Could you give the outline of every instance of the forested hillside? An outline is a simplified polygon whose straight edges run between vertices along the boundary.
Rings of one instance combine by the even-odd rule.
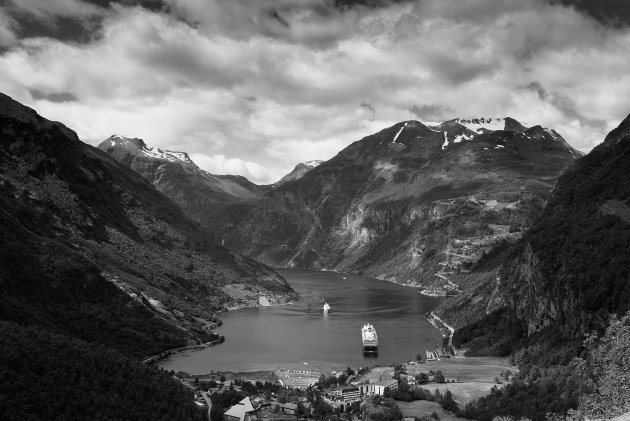
[[[581,395],[589,392],[589,384],[572,365],[573,359],[585,353],[584,340],[590,332],[602,333],[610,323],[611,314],[624,315],[630,308],[630,175],[630,118],[628,118],[588,155],[576,161],[560,178],[538,221],[510,251],[501,271],[491,313],[481,320],[456,331],[455,342],[458,346],[468,347],[471,354],[481,355],[488,354],[509,355],[522,368],[517,381],[502,391],[496,391],[488,398],[479,401],[477,408],[471,407],[465,415],[479,419],[490,419],[491,414],[534,415],[532,419],[543,420],[546,412],[564,412],[577,406]]]
[[[0,318],[20,323],[42,326],[87,340],[99,342],[136,355],[150,355],[162,350],[190,343],[206,342],[213,338],[202,329],[216,313],[232,305],[257,305],[260,295],[273,302],[294,299],[294,293],[283,278],[269,268],[214,244],[211,232],[187,217],[177,206],[139,175],[101,151],[80,141],[75,133],[61,124],[49,121],[8,97],[0,94],[0,296]],[[235,297],[229,294],[234,289],[247,291]]]
[[[106,347],[72,338],[65,335],[53,334],[35,327],[23,327],[13,323],[0,321],[0,378],[0,419],[7,421],[45,420],[207,420],[206,410],[199,409],[192,400],[192,392],[166,372],[145,366],[138,361]]]

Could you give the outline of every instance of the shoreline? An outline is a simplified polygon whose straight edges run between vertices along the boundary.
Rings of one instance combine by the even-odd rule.
[[[219,321],[220,325],[213,326],[210,330],[213,330],[222,324],[221,315],[229,312],[246,309],[260,307],[289,307],[298,303],[304,298],[294,291],[294,294],[279,294],[270,300],[269,297],[263,294],[259,294],[256,299],[243,300],[233,305],[224,307],[223,309],[217,312],[213,316]],[[230,338],[219,334],[220,338],[208,343],[202,343],[166,350],[156,355],[150,356],[141,361],[146,364],[157,364],[171,357],[185,352],[202,350],[210,346],[219,345]],[[322,367],[324,372],[328,372],[338,369],[345,369],[345,364],[317,361],[319,362],[299,362],[268,365],[263,365],[247,368],[242,372],[261,371],[274,371],[291,366],[301,366],[301,364],[323,364],[326,368]],[[334,273],[343,277],[350,276],[354,276],[416,289],[420,288],[423,286],[406,285],[390,280],[368,277],[354,273],[348,273],[327,269],[316,270],[308,269],[280,268],[274,268],[274,270],[287,272],[296,271],[328,273]],[[287,298],[287,296],[293,296],[288,301],[279,301],[278,298]],[[441,331],[435,324],[430,323],[436,330]],[[200,376],[204,374],[190,374]],[[425,319],[429,321],[425,314]]]
[[[513,373],[518,372],[518,368],[510,364],[507,358],[499,357],[469,357],[467,358],[449,358],[433,361],[427,361],[420,364],[411,364],[403,362],[409,375],[416,375],[421,372],[425,372],[440,370],[449,381],[444,383],[430,382],[420,386],[431,390],[438,389],[443,393],[447,390],[451,390],[455,394],[455,398],[460,404],[464,404],[475,398],[487,395],[491,388],[498,386],[497,378],[502,380],[502,385],[510,381],[501,375],[508,370]],[[285,374],[293,372],[294,376],[304,376],[305,371],[312,382],[320,375],[331,376],[333,371],[343,371],[349,365],[313,361],[313,362],[282,363],[271,367],[259,367],[248,370],[214,370],[204,373],[193,373],[183,372],[177,375],[204,380],[215,378],[220,375],[224,375],[228,382],[238,379],[252,382],[259,381],[279,381],[282,386],[292,387],[293,377],[285,378]],[[395,373],[392,365],[375,364],[368,367],[373,375],[390,377]],[[355,370],[359,367],[351,367]]]
[[[356,276],[368,279],[391,283],[400,286],[412,288],[417,290],[422,288],[422,290],[417,292],[425,296],[437,298],[438,297],[453,297],[458,295],[456,294],[440,294],[424,293],[427,289],[426,285],[420,284],[407,284],[395,281],[389,279],[385,279],[363,275],[357,273],[349,272],[341,272],[337,270],[331,269],[310,269],[292,268],[279,267],[273,269],[277,271],[287,270],[320,272],[333,273],[338,274],[344,277],[347,276]]]
[[[164,360],[169,357],[186,351],[193,350],[198,350],[207,348],[211,346],[219,345],[225,341],[225,337],[223,335],[219,335],[218,334],[219,338],[213,341],[208,342],[200,344],[192,345],[170,349],[142,360],[142,363],[146,365],[151,364],[156,364]]]

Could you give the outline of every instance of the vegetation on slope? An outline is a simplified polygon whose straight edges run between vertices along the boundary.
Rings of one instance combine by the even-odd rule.
[[[234,301],[222,289],[236,283],[259,293],[294,296],[286,281],[269,268],[215,245],[211,233],[186,217],[180,209],[137,174],[96,149],[82,143],[70,129],[47,120],[0,93],[0,376],[0,419],[203,419],[188,392],[166,374],[132,359],[190,343],[205,342],[214,338],[202,329],[215,313]]]
[[[147,355],[192,341],[206,341],[212,338],[201,330],[202,325],[234,300],[222,289],[227,285],[237,283],[259,293],[291,296],[292,292],[285,280],[268,268],[214,244],[211,233],[186,217],[178,207],[137,174],[91,146],[82,143],[73,132],[58,123],[49,122],[6,96],[0,95],[0,229],[2,245],[0,249],[0,317],[26,324],[40,325],[87,340],[94,340],[135,355]]]
[[[147,366],[112,349],[59,334],[54,334],[35,327],[23,327],[13,323],[0,321],[0,375],[0,419],[8,421],[16,420],[123,420],[206,420],[208,416],[193,403],[191,392],[168,373]]]
[[[603,349],[621,349],[622,331],[627,332],[628,320],[609,322],[611,314],[625,314],[630,308],[630,195],[630,118],[607,137],[605,142],[575,164],[559,178],[557,185],[540,218],[519,244],[512,248],[501,271],[501,284],[497,291],[501,306],[481,320],[458,330],[454,339],[457,344],[470,348],[471,354],[488,354],[509,355],[521,370],[514,383],[468,406],[463,413],[467,417],[488,421],[495,415],[527,416],[533,420],[544,420],[549,412],[564,414],[573,407],[600,417],[589,405],[607,399],[611,403],[608,409],[617,411],[629,406],[627,390],[624,398],[611,397],[612,389],[607,386],[617,384],[627,377],[629,371],[622,361],[606,354]],[[608,325],[606,336],[596,346],[592,339],[583,344],[583,340],[593,331],[601,333]],[[575,369],[575,360],[590,369],[585,372]],[[612,328],[620,341],[610,341]]]

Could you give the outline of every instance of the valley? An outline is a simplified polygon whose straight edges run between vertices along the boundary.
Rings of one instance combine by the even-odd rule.
[[[32,110],[0,94],[0,179],[3,247],[0,251],[4,264],[0,266],[1,291],[0,313],[3,319],[28,324],[42,324],[59,332],[117,347],[138,356],[148,356],[162,350],[216,340],[215,335],[203,327],[215,321],[217,313],[231,306],[258,305],[258,298],[263,296],[273,302],[289,302],[296,299],[294,292],[275,271],[252,260],[231,252],[214,243],[212,233],[190,219],[172,202],[152,187],[146,180],[100,151],[80,141],[74,132],[59,123],[48,121]],[[246,288],[256,300],[228,295],[232,283]],[[126,328],[119,332],[121,322]]]
[[[627,204],[624,177],[627,120],[584,159],[553,130],[524,126],[512,119],[455,120],[429,125],[415,121],[402,122],[350,145],[329,161],[307,163],[273,185],[259,186],[237,176],[218,176],[203,171],[184,153],[149,147],[141,139],[112,136],[96,149],[82,143],[72,131],[3,96],[1,107],[3,161],[0,174],[5,241],[2,259],[20,262],[18,266],[3,266],[3,299],[0,313],[4,320],[45,327],[51,331],[114,348],[140,359],[144,364],[194,376],[214,371],[285,373],[277,383],[281,388],[323,387],[319,375],[333,375],[351,365],[372,373],[355,381],[357,387],[376,375],[394,398],[422,403],[401,404],[400,413],[442,407],[445,414],[483,420],[488,406],[506,399],[504,393],[522,393],[523,407],[528,409],[539,387],[570,387],[583,381],[569,366],[580,354],[586,329],[605,329],[608,314],[626,311],[625,256],[608,261],[608,271],[582,276],[576,296],[573,269],[553,273],[548,259],[573,259],[574,245],[550,245],[544,232],[570,229],[559,218],[579,220],[611,255],[627,248]],[[361,356],[353,339],[364,322],[371,320],[381,333],[378,355]],[[578,406],[585,395],[581,385],[565,396],[549,395],[547,404],[564,411]],[[413,382],[427,375],[440,379],[434,397]],[[182,379],[185,386],[194,389],[202,412],[207,402],[199,390]],[[552,237],[589,241],[582,233]],[[608,274],[613,284],[593,280]],[[541,370],[558,376],[531,377]],[[75,311],[71,302],[90,303]],[[330,304],[331,311],[322,313],[323,302]],[[423,363],[409,360],[425,354]],[[588,305],[581,293],[594,300]]]
[[[629,0],[45,0],[0,0],[0,421],[626,421],[630,420],[630,21]]]

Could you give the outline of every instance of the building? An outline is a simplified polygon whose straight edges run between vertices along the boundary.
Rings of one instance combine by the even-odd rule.
[[[318,402],[321,402],[327,405],[334,410],[337,409],[344,411],[354,402],[361,402],[361,395],[359,387],[346,387],[343,388],[325,391],[318,396]]]
[[[254,412],[254,408],[248,396],[238,403],[230,408],[224,415],[226,421],[248,421],[250,418],[252,412]]]
[[[296,415],[297,413],[298,404],[296,403],[286,402],[288,403],[280,404],[280,409],[283,413],[292,415]]]
[[[398,380],[390,380],[380,381],[376,383],[362,384],[356,386],[359,388],[361,396],[365,396],[384,395],[386,390],[396,390],[398,387]]]
[[[352,400],[359,399],[361,396],[361,392],[359,388],[360,387],[342,387],[344,388],[337,389],[331,392],[342,396],[344,399],[348,400]]]
[[[409,385],[413,385],[417,384],[415,377],[411,375],[405,374],[401,374],[401,380],[404,379],[407,383]]]

